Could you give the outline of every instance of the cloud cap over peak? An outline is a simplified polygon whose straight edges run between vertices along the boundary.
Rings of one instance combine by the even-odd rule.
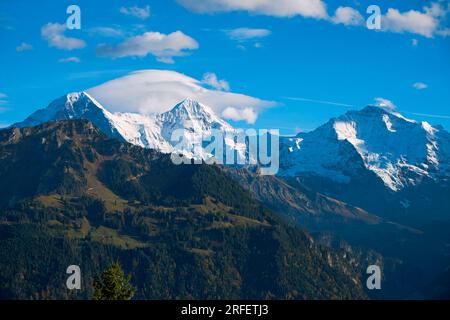
[[[396,110],[397,106],[390,100],[385,98],[379,97],[378,97],[373,100],[375,101],[374,106],[376,106],[382,108],[388,111],[392,111]]]
[[[123,77],[112,80],[86,91],[93,96],[108,109],[114,112],[136,112],[146,114],[161,113],[169,110],[179,102],[189,97],[211,107],[216,114],[224,116],[230,119],[244,120],[250,123],[255,123],[258,113],[265,108],[275,106],[277,103],[241,94],[205,88],[204,82],[174,71],[164,70],[139,70],[131,73]]]

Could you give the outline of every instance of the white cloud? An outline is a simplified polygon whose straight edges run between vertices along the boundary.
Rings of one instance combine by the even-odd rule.
[[[194,99],[211,107],[218,115],[222,115],[224,110],[228,108],[234,108],[238,110],[233,113],[229,109],[225,115],[237,119],[240,113],[240,119],[250,122],[254,122],[259,112],[265,108],[272,107],[277,103],[241,94],[209,89],[203,86],[202,81],[195,79],[174,71],[162,70],[143,70],[130,73],[126,76],[110,81],[87,90],[91,94],[109,109],[115,112],[137,112],[147,114],[164,112],[169,110],[178,103],[188,97]]]
[[[215,89],[224,91],[228,91],[230,90],[230,86],[228,82],[224,80],[219,80],[216,74],[214,73],[205,73],[203,76],[202,83],[207,85]]]
[[[239,109],[232,107],[226,107],[222,112],[222,117],[233,120],[234,121],[245,121],[250,124],[254,124],[256,121],[258,116],[254,109],[252,108],[247,108]]]
[[[142,8],[137,6],[127,7],[121,7],[119,10],[121,14],[133,16],[140,19],[144,20],[150,17],[150,8],[147,4],[147,6],[143,7]]]
[[[116,46],[112,46],[105,44],[98,45],[96,50],[98,55],[104,57],[118,58],[129,57],[144,57],[150,54],[156,57],[158,61],[166,63],[174,63],[173,58],[186,55],[188,50],[193,50],[198,48],[199,46],[196,40],[186,35],[182,31],[177,31],[166,35],[158,32],[147,32],[141,35],[131,37]]]
[[[336,24],[352,25],[357,26],[364,26],[365,19],[363,15],[355,9],[350,7],[340,7],[336,9],[334,16],[330,17],[327,12],[327,8],[326,3],[322,0],[207,0],[176,0],[179,4],[192,11],[200,14],[211,13],[241,11],[245,11],[251,14],[256,14],[280,17],[290,17],[299,16],[326,20]],[[445,25],[450,11],[450,5],[445,5],[446,0],[438,0],[419,10],[412,10],[401,12],[397,9],[393,8],[389,8],[386,14],[382,16],[382,30],[387,31],[401,33],[407,32],[421,35],[427,37],[432,37],[435,35],[446,37],[450,35],[450,29]]]
[[[89,79],[101,77],[108,77],[110,78],[119,74],[126,74],[131,70],[127,69],[108,69],[104,70],[97,70],[85,71],[70,73],[67,78],[70,80]]]
[[[263,38],[269,36],[271,33],[271,31],[266,29],[241,28],[236,28],[238,29],[225,30],[226,34],[228,35],[230,39],[238,41],[243,41]]]
[[[326,4],[321,0],[245,0],[177,0],[177,2],[189,10],[199,13],[230,12],[235,11],[245,11],[254,14],[282,17],[287,17],[300,16],[321,19],[327,18]]]
[[[397,9],[389,8],[386,14],[382,18],[382,30],[400,33],[408,32],[421,35],[425,37],[432,37],[436,34],[442,34],[443,31],[440,29],[440,25],[449,11],[449,9],[442,6],[438,3],[433,3],[428,7],[424,7],[422,11],[414,10],[410,10],[405,12],[401,12]]]
[[[418,83],[414,83],[413,86],[414,88],[419,90],[423,90],[429,87],[428,86],[428,85],[422,82],[416,82]]]
[[[69,63],[71,62],[78,63],[82,61],[77,57],[74,57],[74,56],[72,57],[62,58],[57,61],[60,63]]]
[[[120,29],[119,28],[105,27],[96,27],[88,29],[88,33],[92,35],[98,35],[104,37],[106,37],[119,38],[124,36],[124,32]]]
[[[18,46],[16,47],[16,51],[19,52],[21,52],[33,50],[33,46],[30,44],[23,42]]]
[[[437,26],[437,22],[434,17],[428,15],[428,14],[413,10],[403,13],[401,13],[396,9],[389,8],[387,13],[382,20],[383,28],[390,31],[402,33],[403,32],[409,32],[422,35],[426,37],[431,37],[433,34]]]
[[[375,98],[375,106],[377,106],[381,108],[383,108],[390,111],[394,111],[397,107],[391,100],[379,97],[377,98]]]
[[[443,28],[445,29],[438,30],[436,33],[441,36],[446,37],[450,36],[450,28]]]
[[[71,50],[85,48],[86,44],[83,40],[75,38],[67,37],[64,34],[66,30],[66,25],[64,24],[53,23],[49,23],[41,28],[41,35],[43,39],[47,41],[50,47],[54,47],[60,49],[67,50]]]
[[[3,107],[1,106],[7,105],[8,101],[7,100],[8,96],[4,93],[0,92],[0,112],[2,112],[8,109]]]
[[[350,26],[359,26],[364,24],[365,20],[361,14],[356,10],[350,7],[341,7],[337,8],[334,15],[331,19],[332,22],[336,24],[342,24]]]
[[[443,7],[440,3],[434,2],[435,3],[431,3],[429,7],[424,7],[424,11],[431,16],[436,17],[444,17],[447,13],[450,7],[450,4],[447,5],[447,8]],[[442,0],[440,1],[443,2]]]

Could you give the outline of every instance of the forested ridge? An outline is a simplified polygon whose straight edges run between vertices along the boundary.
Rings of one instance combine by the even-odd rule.
[[[265,207],[217,167],[204,165],[173,166],[169,157],[116,140],[109,140],[87,121],[66,121],[45,124],[38,127],[0,131],[0,270],[0,299],[74,299],[91,298],[93,278],[114,261],[120,261],[125,271],[133,276],[131,281],[137,288],[134,299],[343,299],[366,298],[358,272],[337,252],[319,245],[304,231],[285,222],[279,214]],[[69,291],[65,286],[67,265],[80,265],[82,273],[82,290]]]

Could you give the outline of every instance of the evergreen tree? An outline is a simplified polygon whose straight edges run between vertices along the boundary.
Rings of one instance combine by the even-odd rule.
[[[136,291],[136,288],[130,284],[131,275],[125,275],[125,274],[119,262],[115,262],[109,267],[105,270],[99,278],[94,279],[94,291],[93,300],[131,300],[134,295]]]

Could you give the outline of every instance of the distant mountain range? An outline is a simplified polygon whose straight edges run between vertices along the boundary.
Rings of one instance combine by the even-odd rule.
[[[51,121],[77,119],[85,119],[90,121],[110,137],[118,137],[132,144],[151,149],[164,153],[179,152],[191,157],[205,158],[200,154],[194,154],[188,147],[202,135],[206,136],[210,135],[213,129],[232,133],[236,130],[229,124],[215,115],[211,108],[188,98],[178,104],[169,111],[162,114],[144,115],[133,113],[111,113],[86,92],[72,93],[53,101],[47,108],[39,110],[34,113],[24,121],[12,126],[21,128],[40,124]],[[175,150],[176,141],[171,141],[172,133],[178,129],[184,129],[183,141],[187,144],[183,148]],[[234,149],[239,150],[240,148],[233,145]]]
[[[445,196],[450,184],[450,134],[441,127],[434,127],[427,123],[407,119],[398,113],[374,106],[369,106],[359,111],[350,111],[310,132],[301,133],[294,137],[281,137],[279,175],[295,186],[299,184],[383,216],[391,218],[406,215],[417,215],[427,207],[439,203],[431,216],[438,217],[450,212],[450,197]],[[46,108],[35,112],[24,121],[12,126],[21,128],[58,120],[88,119],[109,137],[118,137],[130,143],[164,153],[179,152],[191,157],[205,158],[205,154],[196,154],[188,148],[199,135],[209,136],[214,129],[235,134],[236,129],[213,112],[211,108],[191,99],[184,100],[164,114],[146,115],[127,113],[111,113],[86,92],[69,94],[54,101]],[[187,144],[176,150],[176,143],[170,140],[173,132],[179,128],[184,129],[184,140]],[[226,140],[226,148],[237,150],[238,156],[245,157],[245,146]]]
[[[74,210],[72,201],[81,195],[100,199],[106,207],[105,212],[142,210],[152,205],[195,211],[199,205],[228,206],[230,211],[253,220],[251,210],[242,214],[240,204],[251,200],[254,209],[259,205],[267,207],[286,224],[306,228],[318,242],[324,243],[332,253],[343,254],[353,262],[339,261],[342,270],[364,273],[363,266],[374,261],[383,265],[386,275],[385,291],[380,294],[369,292],[369,297],[417,297],[439,296],[443,293],[435,284],[438,278],[445,277],[450,266],[450,134],[441,127],[408,119],[394,111],[372,106],[337,117],[313,131],[290,137],[280,137],[280,169],[277,176],[261,176],[256,166],[212,166],[214,175],[203,166],[174,166],[166,155],[175,151],[194,158],[204,158],[206,152],[194,153],[170,140],[174,130],[182,129],[187,144],[216,130],[234,134],[238,130],[215,114],[211,108],[191,99],[185,99],[165,113],[149,115],[110,112],[86,92],[69,94],[54,101],[46,108],[35,112],[24,121],[0,131],[0,161],[3,165],[0,206],[27,212],[39,202],[58,210]],[[245,146],[225,140],[226,147],[245,157]],[[122,242],[135,232],[119,228],[118,242]],[[27,151],[42,155],[32,163],[27,160]],[[189,217],[191,226],[201,222],[194,216]],[[227,218],[220,218],[219,225],[228,225]],[[240,296],[255,297],[247,291]],[[30,180],[16,178],[19,173]],[[166,225],[168,221],[158,219],[159,223]],[[103,220],[96,228],[109,223]],[[50,159],[46,152],[56,156]],[[354,273],[351,281],[357,283]],[[415,280],[404,281],[405,277]],[[311,294],[318,294],[311,288]]]

